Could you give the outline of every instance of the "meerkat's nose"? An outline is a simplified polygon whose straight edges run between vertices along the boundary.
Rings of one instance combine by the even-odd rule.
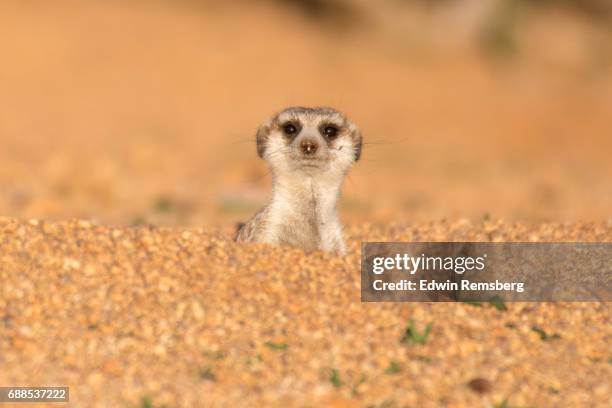
[[[306,139],[308,140],[302,140],[300,144],[300,148],[303,154],[307,155],[311,155],[315,154],[318,149],[318,145],[315,141]]]

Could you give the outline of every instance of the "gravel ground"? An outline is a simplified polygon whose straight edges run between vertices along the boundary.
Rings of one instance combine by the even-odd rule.
[[[350,251],[345,258],[258,245],[237,245],[230,240],[230,228],[217,230],[149,227],[113,228],[82,221],[60,222],[28,221],[0,218],[0,385],[69,385],[72,406],[102,407],[295,406],[374,407],[432,406],[609,407],[612,369],[610,310],[606,303],[534,303],[506,304],[506,309],[492,305],[412,303],[360,304],[359,277],[359,246],[360,240],[611,241],[611,224],[512,224],[495,221],[462,221],[391,225],[352,225],[347,228]],[[423,342],[401,342],[410,319],[418,331],[432,330]]]

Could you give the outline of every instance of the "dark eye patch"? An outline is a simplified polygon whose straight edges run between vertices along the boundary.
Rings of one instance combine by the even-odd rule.
[[[324,136],[326,140],[330,141],[335,139],[338,135],[340,131],[339,127],[333,124],[326,124],[321,127],[320,131],[322,135],[323,136]]]
[[[285,136],[290,137],[294,137],[298,134],[300,129],[299,124],[292,122],[287,122],[283,124],[282,123],[281,128]]]

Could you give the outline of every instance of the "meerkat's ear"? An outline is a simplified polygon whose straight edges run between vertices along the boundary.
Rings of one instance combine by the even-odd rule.
[[[258,156],[263,159],[268,142],[269,135],[270,131],[270,123],[266,122],[259,127],[256,134],[256,144]]]
[[[362,151],[362,146],[363,142],[362,139],[362,135],[359,129],[355,127],[351,133],[351,137],[353,141],[354,159],[356,162],[360,159]]]

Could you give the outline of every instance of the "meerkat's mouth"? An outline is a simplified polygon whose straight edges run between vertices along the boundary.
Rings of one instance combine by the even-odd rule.
[[[317,160],[310,159],[306,160],[303,160],[299,162],[299,166],[300,165],[304,167],[319,167],[324,163],[320,160]]]
[[[303,158],[300,158],[295,161],[298,167],[305,168],[320,168],[324,166],[325,162],[325,160],[321,158],[307,158],[301,157]]]

